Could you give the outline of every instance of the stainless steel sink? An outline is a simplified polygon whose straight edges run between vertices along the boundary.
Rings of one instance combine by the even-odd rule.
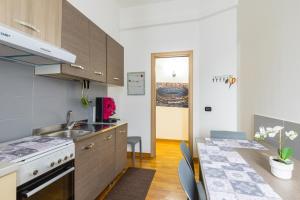
[[[91,133],[91,131],[81,130],[62,130],[64,131],[59,131],[51,133],[48,133],[47,136],[62,137],[73,138],[89,134]]]

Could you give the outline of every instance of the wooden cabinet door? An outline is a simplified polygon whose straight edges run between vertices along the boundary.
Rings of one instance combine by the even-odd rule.
[[[46,41],[55,45],[60,46],[61,20],[61,10],[62,0],[0,0],[0,22],[20,31],[24,32],[39,39]]]
[[[99,150],[98,155],[100,159],[99,161],[98,170],[98,189],[99,193],[101,192],[113,181],[115,173],[114,169],[115,163],[115,142],[116,138],[115,129],[112,130],[102,134],[99,138],[101,144]]]
[[[75,145],[75,200],[81,200],[94,199],[98,194],[98,188],[97,184],[98,182],[97,178],[99,161],[98,149],[100,144],[96,140],[96,136],[79,142],[78,141]]]
[[[124,86],[124,48],[117,42],[111,38],[112,37],[107,36],[107,83],[120,86]]]
[[[61,46],[61,30],[62,8],[62,1],[64,0],[21,0],[26,2],[31,5],[29,5],[30,9],[29,13],[30,17],[30,20],[29,20],[31,24],[39,30],[37,31],[33,30],[29,30],[31,35],[32,35],[37,38],[41,39],[50,43],[56,46]]]
[[[127,128],[127,124],[121,126],[116,129],[116,155],[115,172],[115,176],[116,176],[124,170],[127,166]]]
[[[115,163],[115,129],[104,133],[82,141],[77,142],[75,145],[76,152],[75,163],[75,200],[90,200],[94,199],[113,181],[115,173],[114,169]]]
[[[106,82],[106,33],[99,28],[98,26],[91,22],[89,24],[90,44],[90,75],[91,79],[97,81],[102,82]]]
[[[70,65],[62,64],[62,73],[65,74],[77,77],[80,77],[88,79],[89,77],[90,54],[89,41],[89,20],[73,6],[65,0],[64,0],[62,6],[62,28],[61,43],[61,47],[71,52],[77,56],[75,64]]]

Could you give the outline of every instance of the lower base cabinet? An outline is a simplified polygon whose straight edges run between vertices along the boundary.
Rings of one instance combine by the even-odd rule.
[[[113,181],[116,176],[126,168],[127,164],[127,123],[116,128],[111,130],[92,137],[87,139],[76,142],[75,147],[76,151],[75,164],[75,200],[93,200]]]
[[[1,187],[0,194],[0,199],[3,200],[15,200],[16,198],[16,178],[17,180],[15,171],[14,173],[9,174],[2,177],[0,177],[0,189]]]

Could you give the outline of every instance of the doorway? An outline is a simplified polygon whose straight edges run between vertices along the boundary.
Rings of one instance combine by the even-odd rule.
[[[193,83],[193,51],[181,51],[179,52],[152,53],[151,60],[151,157],[156,157],[156,140],[159,138],[173,140],[187,140],[190,150],[193,154]]]

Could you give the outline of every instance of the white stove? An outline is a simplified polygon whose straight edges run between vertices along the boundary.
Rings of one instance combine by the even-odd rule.
[[[55,169],[67,163],[75,158],[75,146],[73,140],[64,138],[50,137],[32,136],[17,140],[12,142],[4,143],[0,145],[0,161],[10,162],[13,163],[17,163],[18,167],[17,174],[17,186],[20,186],[29,182],[34,179]]]

